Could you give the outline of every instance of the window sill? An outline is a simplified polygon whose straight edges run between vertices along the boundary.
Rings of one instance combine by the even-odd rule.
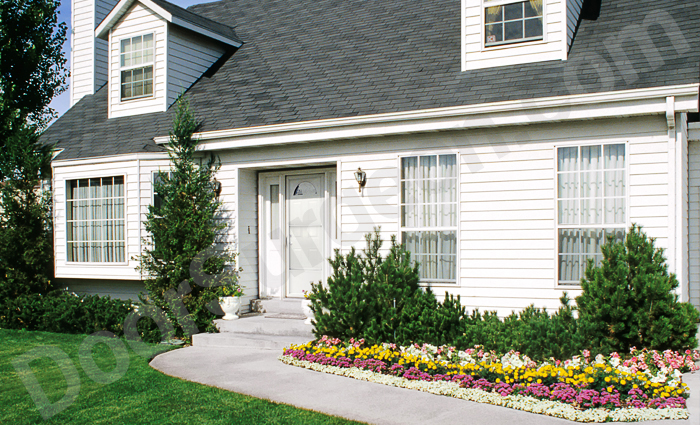
[[[529,40],[506,43],[491,45],[487,45],[482,42],[481,52],[497,51],[502,50],[533,46],[547,44],[548,42],[543,38],[538,39]]]
[[[120,103],[126,103],[137,100],[151,99],[154,98],[154,95],[152,94],[148,95],[140,96],[136,97],[124,98],[120,98]]]

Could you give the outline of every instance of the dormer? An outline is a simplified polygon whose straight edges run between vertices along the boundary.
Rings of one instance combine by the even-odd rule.
[[[566,60],[579,22],[583,0],[462,0],[462,71],[555,60]]]
[[[242,43],[230,27],[210,20],[162,0],[120,0],[94,31],[94,37],[107,41],[108,91],[108,116],[113,118],[165,111],[178,97],[209,70],[227,59]]]

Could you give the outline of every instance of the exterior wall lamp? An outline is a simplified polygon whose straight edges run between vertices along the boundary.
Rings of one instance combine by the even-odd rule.
[[[354,174],[355,178],[358,183],[359,187],[358,192],[362,193],[362,188],[365,186],[366,182],[366,172],[362,171],[360,167],[358,167],[358,169]]]
[[[212,188],[215,194],[217,200],[218,200],[222,191],[222,185],[215,177],[212,182]]]

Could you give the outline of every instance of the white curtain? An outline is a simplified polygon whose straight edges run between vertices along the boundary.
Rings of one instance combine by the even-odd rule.
[[[603,145],[559,148],[557,152],[558,192],[558,221],[560,225],[583,225],[626,224],[626,218],[626,169],[625,144]],[[567,282],[578,282],[584,273],[588,260],[592,259],[598,264],[602,258],[600,246],[606,243],[606,235],[613,235],[616,241],[624,238],[624,228],[607,229],[606,228],[559,229],[559,280]]]
[[[456,230],[430,230],[436,228],[457,227],[457,180],[458,172],[456,155],[427,156],[403,158],[401,170],[402,188],[402,227],[425,230],[402,231],[402,240],[406,247],[412,254],[413,259],[420,263],[420,273],[422,279],[456,280],[457,244]]]

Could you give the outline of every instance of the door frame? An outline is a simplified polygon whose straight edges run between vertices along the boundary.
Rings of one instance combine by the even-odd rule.
[[[273,286],[281,285],[277,298],[282,299],[286,298],[299,299],[299,297],[289,297],[287,292],[288,288],[288,242],[287,191],[287,177],[292,176],[323,174],[324,188],[323,202],[324,208],[323,219],[326,236],[323,241],[323,252],[324,258],[329,258],[337,245],[338,224],[337,220],[338,214],[337,166],[335,167],[318,167],[258,172],[258,265],[259,297],[270,297],[269,290]],[[283,273],[281,278],[282,282],[269,282],[268,278],[266,261],[270,214],[269,185],[279,184],[279,226],[282,242],[281,256]],[[323,274],[323,282],[325,282],[330,274],[330,265],[324,261]]]

